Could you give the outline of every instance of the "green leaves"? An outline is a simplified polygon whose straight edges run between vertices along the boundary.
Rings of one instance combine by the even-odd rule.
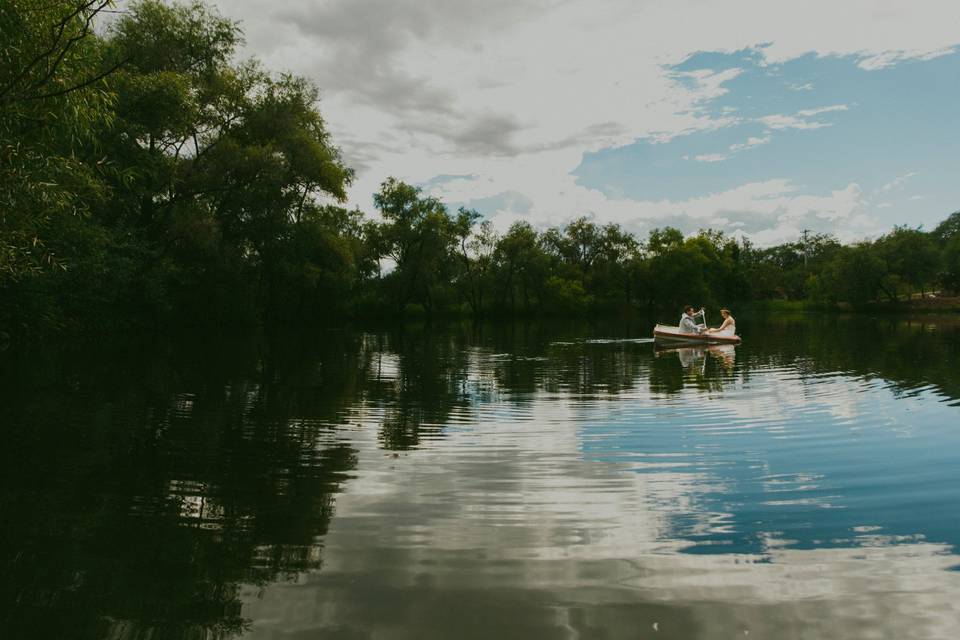
[[[65,216],[83,215],[104,196],[104,185],[97,180],[96,173],[84,160],[84,149],[95,147],[97,137],[109,120],[112,96],[104,87],[102,67],[105,59],[100,43],[91,31],[95,16],[110,3],[57,0],[42,3],[9,0],[0,5],[0,239],[0,287],[7,278],[16,280],[48,270],[62,271],[63,258],[49,242],[49,227]]]
[[[242,38],[237,24],[214,13],[199,2],[172,5],[156,0],[141,0],[132,4],[110,30],[109,48],[118,58],[128,60],[127,67],[142,75],[163,72],[172,72],[200,76],[215,73],[229,62]]]
[[[454,220],[440,201],[435,198],[422,196],[420,189],[390,177],[383,184],[373,199],[384,220],[378,227],[376,236],[381,256],[391,259],[394,269],[382,279],[385,293],[400,310],[410,303],[421,304],[429,312],[448,302],[451,296],[450,288],[456,267],[455,248],[463,231],[463,220]]]
[[[874,248],[879,258],[883,260],[891,272],[897,275],[916,290],[921,290],[934,281],[940,269],[940,254],[935,241],[931,235],[918,229],[904,227],[897,227],[891,232],[877,241]]]
[[[318,213],[326,202],[344,200],[352,175],[330,138],[317,106],[318,90],[308,80],[287,75],[273,77],[253,63],[231,64],[241,36],[238,26],[196,2],[186,5],[147,0],[132,3],[102,36],[93,34],[93,18],[109,3],[66,0],[38,3],[10,0],[0,10],[0,200],[0,284],[28,277],[56,282],[61,266],[71,267],[79,279],[105,277],[118,285],[155,272],[158,285],[142,289],[155,298],[144,307],[166,308],[182,287],[223,287],[259,269],[271,274],[261,280],[269,290],[286,288],[279,273],[315,289],[318,282],[342,279],[351,288],[358,262],[352,254],[365,255],[357,235],[332,228]],[[137,245],[130,261],[103,262],[91,252],[94,246]],[[99,244],[74,241],[80,236],[103,239]],[[231,287],[234,295],[248,296],[247,286]],[[82,218],[82,225],[68,224],[66,216]],[[104,277],[101,264],[118,271]],[[3,305],[21,305],[6,295]],[[369,258],[362,259],[363,269],[371,271]]]

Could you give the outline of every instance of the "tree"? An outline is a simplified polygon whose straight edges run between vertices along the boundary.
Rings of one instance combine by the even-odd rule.
[[[445,206],[436,198],[422,196],[420,189],[391,177],[381,185],[380,191],[374,196],[374,201],[384,220],[378,232],[381,255],[390,259],[394,265],[394,269],[385,280],[388,287],[388,293],[399,312],[409,303],[420,303],[429,314],[445,301],[455,264],[454,253],[458,236],[456,225],[449,215]]]
[[[49,229],[64,217],[86,215],[90,205],[104,196],[104,187],[90,163],[84,162],[83,146],[94,146],[99,133],[109,123],[112,95],[107,91],[105,80],[123,61],[109,60],[92,31],[93,20],[111,3],[106,0],[54,0],[39,3],[32,0],[6,0],[0,7],[0,239],[0,283],[65,265],[57,252],[49,247]]]
[[[635,292],[640,248],[636,239],[616,224],[608,224],[603,226],[595,236],[596,247],[593,252],[593,262],[587,280],[587,287],[597,302],[607,306],[615,304],[632,305]]]
[[[960,291],[960,234],[955,234],[943,243],[942,254],[942,265],[943,267],[940,278],[941,284],[955,293]]]
[[[956,293],[960,290],[960,211],[953,213],[936,227],[932,233],[939,246],[941,257],[941,271],[939,279],[940,284]]]
[[[19,1],[3,8],[0,54],[13,62],[0,70],[0,271],[7,275],[0,316],[42,315],[76,324],[76,316],[128,315],[131,310],[155,319],[175,310],[183,316],[208,316],[210,306],[219,306],[235,317],[259,291],[263,307],[274,308],[281,299],[302,303],[307,291],[343,294],[333,280],[354,287],[358,271],[356,238],[320,222],[317,211],[344,198],[352,176],[331,140],[317,106],[319,90],[308,81],[290,75],[272,76],[253,63],[230,64],[241,37],[237,25],[196,3],[183,5],[144,0],[136,2],[99,37],[89,30],[94,15],[107,4],[55,1],[32,7]],[[69,270],[60,274],[42,268],[49,264]],[[10,283],[34,273],[31,283]]]
[[[932,236],[919,229],[912,229],[905,226],[896,226],[893,231],[876,241],[876,249],[885,261],[890,273],[909,285],[910,289],[923,293],[927,284],[934,281],[940,269],[940,253]]]
[[[728,270],[722,263],[717,244],[722,236],[709,232],[704,232],[685,240],[679,230],[668,228],[651,230],[647,244],[648,250],[651,254],[649,270],[652,276],[649,285],[653,290],[653,299],[662,304],[677,308],[684,304],[701,304],[706,305],[714,303],[717,297],[722,297],[723,278]]]
[[[945,242],[955,237],[960,236],[960,210],[950,215],[935,228],[932,234],[939,242]]]
[[[518,295],[522,301],[524,312],[533,311],[535,301],[541,307],[544,301],[549,259],[545,250],[544,243],[530,224],[524,220],[513,223],[507,232],[498,242],[494,254],[496,292],[499,308],[508,308],[511,313],[516,313]]]
[[[862,242],[855,245],[841,247],[825,267],[819,285],[825,299],[832,302],[848,302],[853,305],[859,306],[876,299],[884,278],[887,274],[887,266],[870,242]]]
[[[482,315],[485,310],[493,266],[493,256],[498,239],[490,221],[483,221],[478,224],[482,217],[478,212],[460,207],[454,226],[459,246],[459,256],[461,260],[461,271],[457,278],[457,289],[461,291],[474,315]]]

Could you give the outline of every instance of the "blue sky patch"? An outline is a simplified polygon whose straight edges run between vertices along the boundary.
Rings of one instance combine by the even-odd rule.
[[[574,173],[579,185],[598,190],[613,198],[680,201],[729,190],[750,182],[785,179],[806,193],[826,194],[855,182],[863,191],[870,215],[885,227],[905,223],[930,227],[960,207],[960,183],[955,176],[959,149],[957,105],[960,101],[960,54],[955,53],[928,60],[911,60],[874,71],[859,67],[857,57],[818,56],[811,54],[778,65],[765,65],[760,51],[753,49],[727,53],[698,53],[668,70],[681,83],[697,83],[693,72],[739,69],[741,73],[722,85],[728,92],[700,105],[700,112],[713,119],[734,118],[734,124],[675,137],[665,144],[644,139],[623,147],[586,154]]]

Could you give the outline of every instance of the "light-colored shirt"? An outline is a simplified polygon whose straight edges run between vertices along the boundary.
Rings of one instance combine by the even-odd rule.
[[[688,315],[684,314],[681,319],[679,327],[682,333],[690,333],[699,334],[701,331],[694,319]]]

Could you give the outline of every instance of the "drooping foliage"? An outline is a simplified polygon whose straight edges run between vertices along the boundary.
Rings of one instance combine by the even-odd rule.
[[[50,229],[88,214],[92,206],[105,198],[104,187],[97,166],[97,137],[110,122],[115,95],[107,89],[103,80],[119,63],[108,57],[100,43],[92,34],[93,22],[109,1],[53,0],[39,3],[32,0],[5,0],[0,5],[0,285],[49,269],[63,269],[62,257],[48,245]]]
[[[0,103],[0,226],[4,240],[0,260],[5,296],[1,313],[12,325],[40,318],[54,327],[81,322],[102,326],[130,317],[250,321],[264,308],[288,301],[296,314],[307,299],[329,296],[338,301],[347,299],[361,269],[355,248],[360,228],[343,223],[356,217],[330,208],[343,199],[352,175],[332,142],[317,106],[319,90],[303,78],[270,75],[253,62],[232,64],[241,37],[239,27],[200,4],[176,5],[150,0],[135,3],[100,36],[90,26],[107,4],[63,0],[49,3],[5,2],[2,38],[3,73]]]

